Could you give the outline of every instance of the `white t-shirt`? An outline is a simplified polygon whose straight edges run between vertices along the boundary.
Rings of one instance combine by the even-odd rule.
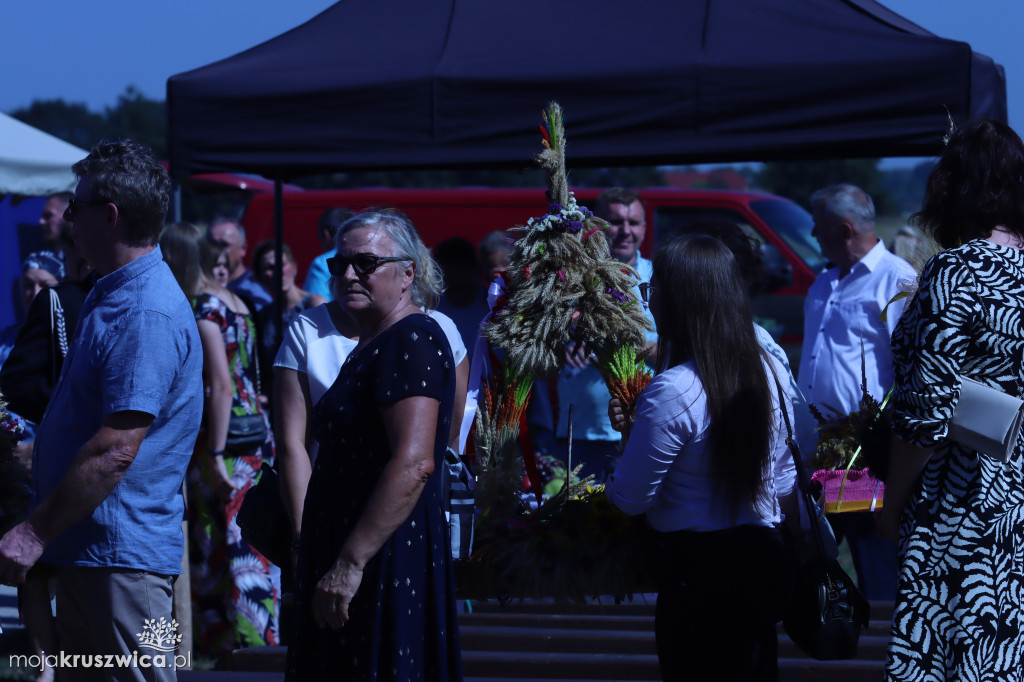
[[[274,366],[296,370],[307,375],[309,385],[311,404],[316,405],[319,400],[334,383],[345,360],[356,346],[358,342],[343,336],[333,323],[326,303],[314,308],[305,310],[294,319],[285,332],[281,347],[275,359]],[[457,328],[450,318],[434,310],[425,312],[438,323],[448,340],[456,366],[466,357],[467,352]]]

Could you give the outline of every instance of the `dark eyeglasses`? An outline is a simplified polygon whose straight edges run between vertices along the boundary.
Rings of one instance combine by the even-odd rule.
[[[66,210],[67,214],[73,216],[77,211],[79,209],[85,206],[95,206],[107,204],[108,202],[104,200],[87,200],[72,196],[69,200],[67,208]]]
[[[648,303],[650,299],[651,292],[658,288],[648,282],[642,282],[638,284],[638,288],[643,302]]]
[[[372,273],[382,265],[391,262],[412,261],[409,257],[400,256],[381,257],[374,254],[364,253],[358,253],[350,257],[346,257],[339,254],[327,260],[329,272],[334,276],[342,276],[351,264],[357,275],[367,276]]]

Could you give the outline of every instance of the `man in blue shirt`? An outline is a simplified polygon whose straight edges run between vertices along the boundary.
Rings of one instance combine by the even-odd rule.
[[[608,415],[609,392],[599,371],[593,363],[589,349],[570,345],[566,355],[566,365],[557,380],[558,414],[556,437],[563,448],[567,445],[569,414],[569,405],[573,406],[573,423],[572,466],[582,463],[581,477],[592,473],[600,483],[615,469],[621,435],[612,428]],[[612,257],[636,270],[642,282],[649,282],[653,271],[653,263],[638,253],[646,232],[645,209],[638,194],[630,188],[611,188],[601,193],[595,201],[594,214],[608,222],[610,226],[606,232]],[[652,351],[657,341],[657,333],[650,330],[647,334],[648,345]],[[653,328],[654,322],[649,310],[645,312]],[[635,286],[633,293],[639,301],[640,293]]]
[[[203,402],[202,349],[191,307],[175,281],[157,246],[168,204],[170,178],[148,149],[128,140],[98,143],[87,158],[72,166],[80,181],[64,216],[73,223],[74,238],[80,254],[94,266],[99,278],[83,305],[76,332],[52,398],[41,423],[33,454],[33,498],[31,516],[0,539],[0,583],[19,584],[36,561],[56,566],[58,618],[63,656],[126,655],[136,661],[110,671],[116,680],[174,680],[174,629],[171,613],[172,583],[182,564],[184,503],[182,485],[198,430]],[[62,679],[87,679],[92,670],[62,666]],[[153,650],[153,641],[170,637],[171,649]]]
[[[244,263],[247,247],[245,230],[237,221],[223,217],[214,219],[208,230],[208,236],[211,242],[225,249],[228,258],[229,276],[227,287],[231,291],[244,297],[260,310],[272,302],[271,294],[256,279],[251,270],[246,267]]]
[[[323,211],[318,220],[317,235],[322,247],[323,253],[315,258],[311,263],[303,287],[305,291],[322,296],[329,301],[335,300],[330,285],[331,276],[326,262],[337,254],[334,245],[334,236],[339,226],[354,215],[353,211],[345,207],[334,207]]]

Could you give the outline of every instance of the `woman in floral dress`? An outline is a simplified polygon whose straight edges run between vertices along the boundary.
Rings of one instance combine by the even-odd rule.
[[[235,452],[225,449],[230,415],[262,414],[266,418],[260,403],[255,328],[248,308],[243,300],[217,283],[212,276],[213,258],[200,229],[183,222],[168,228],[160,241],[164,256],[193,306],[204,351],[204,377],[207,389],[204,429],[200,432],[188,478],[191,582],[196,650],[219,657],[238,647],[278,644],[278,602],[280,591],[280,571],[244,541],[234,518],[264,459],[273,459],[273,446],[268,422],[265,443]]]

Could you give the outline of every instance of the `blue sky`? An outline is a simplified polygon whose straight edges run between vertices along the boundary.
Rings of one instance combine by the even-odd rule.
[[[333,4],[331,0],[180,0],[156,3],[149,0],[96,0],[89,4],[64,0],[9,0],[2,11],[6,35],[0,45],[4,74],[0,82],[0,111],[9,112],[38,98],[60,98],[74,102],[84,102],[95,111],[113,103],[130,83],[152,98],[164,98],[167,77],[229,56],[253,46],[306,21]],[[1020,49],[1020,34],[1024,27],[1024,0],[887,0],[882,3],[937,35],[970,43],[975,51],[986,54],[1006,67],[1010,124],[1024,134],[1024,50]]]

